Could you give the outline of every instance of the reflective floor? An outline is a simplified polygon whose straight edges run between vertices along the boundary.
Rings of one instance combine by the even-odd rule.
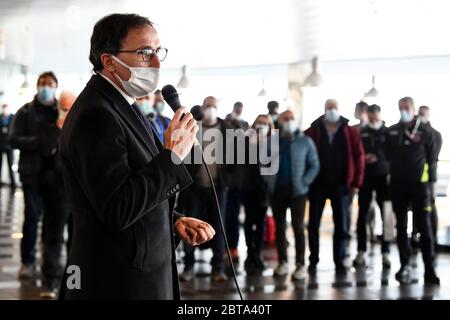
[[[361,270],[352,269],[346,276],[336,276],[332,259],[332,248],[331,233],[333,229],[330,212],[325,212],[322,226],[320,263],[315,277],[307,277],[305,281],[292,281],[290,276],[279,278],[273,278],[273,269],[276,265],[276,250],[272,247],[265,247],[264,255],[268,268],[260,275],[247,276],[242,268],[246,250],[243,235],[240,241],[241,263],[237,265],[238,277],[238,282],[246,299],[324,299],[328,300],[383,299],[450,299],[450,254],[439,253],[437,264],[437,272],[441,279],[441,287],[423,286],[423,269],[420,254],[416,257],[417,263],[415,270],[417,282],[411,285],[399,285],[393,277],[399,266],[397,247],[392,245],[391,256],[392,266],[391,270],[383,270],[381,266],[380,245],[374,244],[368,257],[368,266]],[[27,281],[19,281],[16,276],[20,266],[19,247],[20,243],[23,212],[23,195],[20,188],[13,192],[4,186],[0,191],[0,299],[40,299],[40,294],[42,290],[39,276]],[[211,252],[207,250],[197,251],[196,278],[190,282],[181,282],[182,299],[239,299],[232,278],[222,283],[212,283],[209,277]],[[289,232],[291,273],[294,267],[293,235]],[[178,250],[180,272],[182,269],[182,251]],[[351,245],[351,253],[356,252],[356,244],[354,240]]]

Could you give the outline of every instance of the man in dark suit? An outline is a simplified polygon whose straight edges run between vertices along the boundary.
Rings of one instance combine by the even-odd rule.
[[[149,19],[133,14],[114,14],[103,18],[95,25],[91,39],[90,59],[96,72],[77,99],[67,117],[61,134],[60,151],[66,188],[73,214],[73,240],[66,275],[59,297],[69,299],[179,299],[179,293],[175,256],[176,236],[190,245],[198,245],[213,238],[214,231],[210,225],[200,220],[181,216],[173,212],[174,195],[188,186],[192,180],[184,166],[180,161],[184,159],[192,147],[198,128],[190,113],[183,107],[176,112],[165,133],[164,146],[160,143],[150,124],[133,102],[135,98],[149,94],[156,89],[160,63],[165,57],[168,50],[161,48],[158,34]],[[78,277],[72,278],[78,271]]]

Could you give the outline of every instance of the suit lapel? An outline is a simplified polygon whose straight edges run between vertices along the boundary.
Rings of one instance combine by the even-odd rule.
[[[154,158],[158,153],[157,142],[152,143],[151,138],[147,130],[142,122],[135,113],[135,112],[122,95],[107,81],[99,75],[93,75],[87,85],[95,90],[99,91],[106,99],[110,101],[112,106],[120,117],[127,123],[130,128],[141,141]]]

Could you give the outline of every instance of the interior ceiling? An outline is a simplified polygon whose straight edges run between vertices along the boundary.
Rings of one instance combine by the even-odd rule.
[[[291,0],[274,1],[262,0],[232,0],[222,1],[196,0],[192,1],[158,0],[147,2],[135,0],[126,1],[88,0],[36,0],[32,1],[0,0],[0,25],[5,36],[6,56],[8,60],[27,65],[32,70],[52,69],[69,72],[78,72],[91,69],[88,61],[89,41],[94,23],[105,15],[116,12],[134,12],[148,17],[155,22],[163,45],[169,49],[169,57],[163,64],[167,67],[179,67],[184,64],[194,67],[269,64],[288,62],[296,59],[292,41],[287,41],[296,28],[292,24]]]
[[[450,21],[447,17],[449,1],[441,0],[244,0],[213,1],[209,0],[155,0],[149,1],[133,0],[123,1],[101,0],[0,0],[0,26],[4,39],[7,60],[27,65],[31,71],[39,71],[50,68],[60,72],[71,72],[76,73],[89,71],[91,67],[88,61],[89,41],[93,26],[98,19],[113,12],[134,12],[148,17],[157,24],[162,44],[169,49],[169,55],[163,66],[169,68],[178,68],[185,64],[191,67],[214,67],[286,63],[307,60],[316,54],[323,60],[332,60],[403,56],[450,54],[450,42],[446,41],[446,30],[450,30]]]

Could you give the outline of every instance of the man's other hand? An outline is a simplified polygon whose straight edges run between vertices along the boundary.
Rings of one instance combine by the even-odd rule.
[[[192,246],[199,245],[203,243],[212,239],[215,234],[215,230],[208,223],[194,218],[188,217],[181,217],[175,222],[174,229],[177,236],[187,244]]]

